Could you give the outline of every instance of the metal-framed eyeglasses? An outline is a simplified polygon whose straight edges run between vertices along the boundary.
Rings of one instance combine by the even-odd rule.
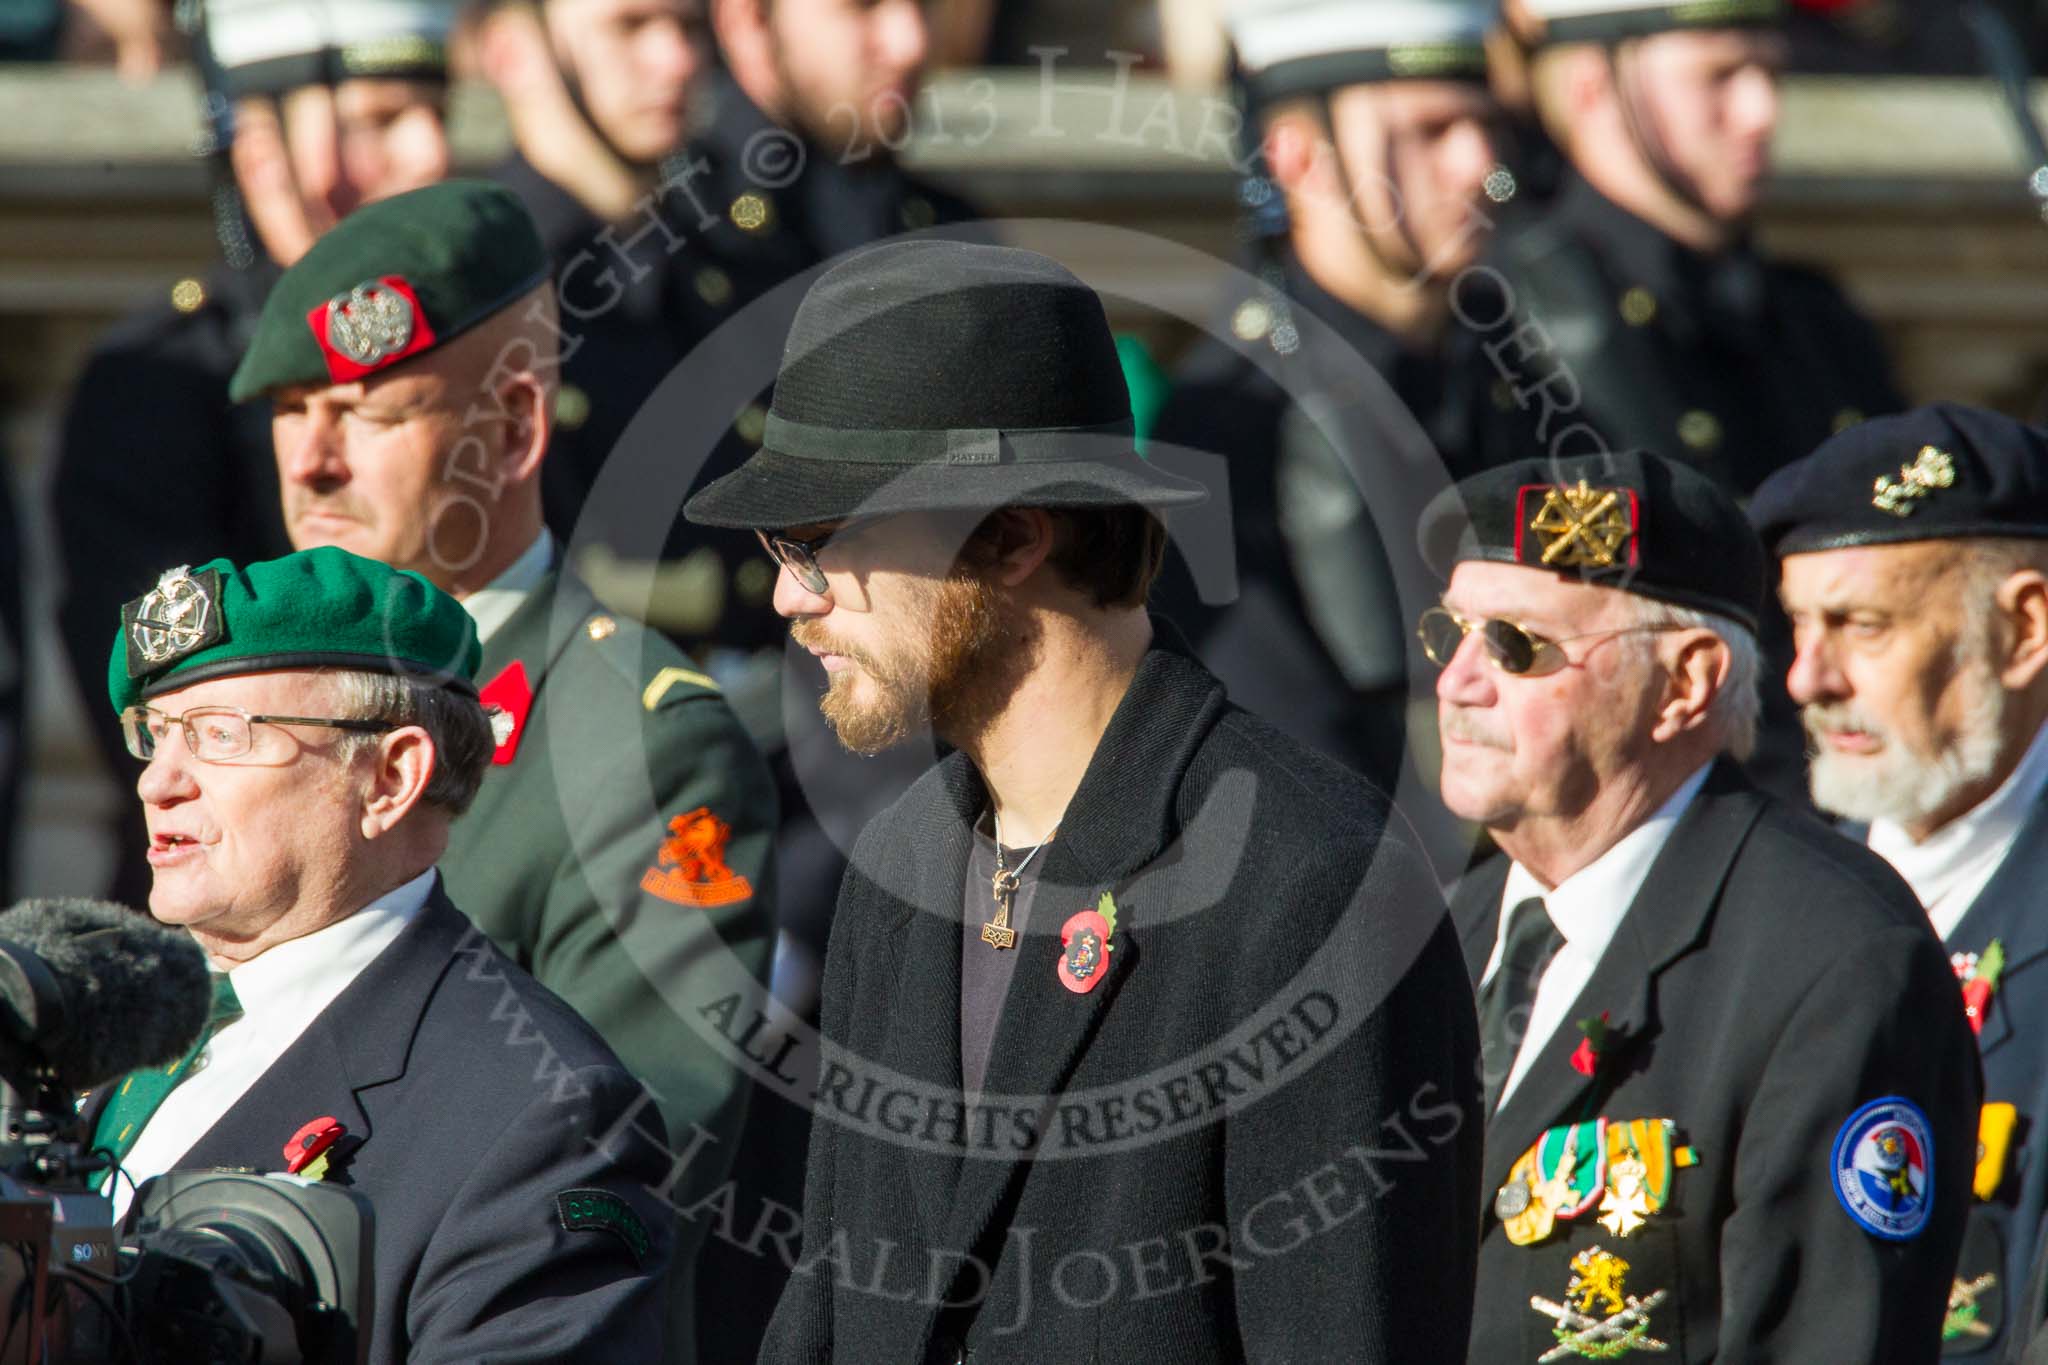
[[[803,540],[757,528],[755,533],[770,556],[781,566],[787,569],[805,590],[815,595],[824,595],[828,590],[828,582],[817,561],[817,556],[828,544],[874,524],[879,518],[867,518],[847,522],[818,536]]]
[[[313,726],[357,733],[381,733],[396,728],[395,721],[255,714],[233,706],[202,706],[174,715],[139,705],[126,708],[120,716],[126,746],[131,755],[143,761],[151,760],[173,724],[181,727],[188,753],[204,762],[226,762],[248,755],[253,745],[253,725],[261,723]]]
[[[1500,671],[1517,677],[1550,673],[1572,662],[1561,646],[1576,641],[1640,632],[1659,632],[1685,628],[1674,622],[1621,627],[1552,639],[1536,633],[1508,618],[1496,617],[1477,620],[1466,618],[1441,605],[1423,611],[1416,633],[1428,658],[1439,667],[1448,667],[1466,635],[1477,631],[1488,657]]]

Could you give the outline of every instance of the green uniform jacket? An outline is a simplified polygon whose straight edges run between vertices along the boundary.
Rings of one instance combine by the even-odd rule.
[[[493,682],[518,665],[532,701],[509,762],[490,766],[472,809],[455,824],[440,867],[450,894],[494,942],[589,1021],[658,1099],[674,1163],[686,1164],[669,1197],[678,1208],[696,1203],[725,1179],[746,1110],[748,1079],[693,1026],[702,1007],[765,980],[773,941],[772,838],[778,815],[770,771],[715,685],[667,641],[630,620],[608,614],[579,579],[556,570],[487,642],[478,676],[488,702],[508,703]],[[669,1360],[694,1360],[694,1262],[705,1223],[682,1222],[678,1232]]]

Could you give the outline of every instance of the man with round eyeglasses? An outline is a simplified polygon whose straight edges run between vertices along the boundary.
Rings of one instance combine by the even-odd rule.
[[[474,798],[494,746],[474,679],[481,651],[467,610],[424,578],[330,546],[241,567],[225,559],[170,569],[124,610],[108,664],[108,694],[142,769],[136,783],[149,834],[150,914],[191,934],[212,962],[214,1007],[206,1035],[173,1066],[134,1073],[94,1094],[83,1112],[120,1170],[106,1191],[124,1216],[149,1205],[138,1185],[165,1171],[232,1167],[343,1183],[372,1201],[375,1297],[366,1329],[369,1361],[660,1360],[666,1328],[665,1291],[677,1239],[657,1195],[667,1160],[653,1145],[617,1136],[645,1102],[642,1088],[587,1022],[495,948],[447,895],[437,868],[452,823]],[[313,1166],[287,1162],[287,1144],[313,1118],[342,1131]]]
[[[1487,1151],[1472,1362],[1659,1349],[1675,1360],[1786,1359],[1846,1362],[1932,1358],[1938,1346],[1969,1193],[1980,1077],[1945,956],[1905,887],[1876,857],[1751,785],[1737,766],[1755,739],[1764,552],[1736,503],[1704,475],[1647,453],[1508,463],[1463,481],[1431,503],[1421,523],[1422,553],[1448,583],[1417,632],[1437,665],[1442,797],[1452,813],[1483,826],[1501,852],[1463,877],[1451,904],[1479,1001]]]

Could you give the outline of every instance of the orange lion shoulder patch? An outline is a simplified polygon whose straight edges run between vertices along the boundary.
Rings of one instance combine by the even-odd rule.
[[[746,899],[754,893],[749,879],[734,872],[724,859],[732,829],[706,806],[668,820],[669,837],[660,842],[656,865],[646,868],[639,885],[648,893],[677,904],[698,907],[725,905]]]

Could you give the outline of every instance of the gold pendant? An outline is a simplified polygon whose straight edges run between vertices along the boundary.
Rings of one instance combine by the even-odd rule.
[[[1006,925],[990,922],[984,922],[980,940],[999,950],[1013,949],[1016,941],[1016,931]]]

